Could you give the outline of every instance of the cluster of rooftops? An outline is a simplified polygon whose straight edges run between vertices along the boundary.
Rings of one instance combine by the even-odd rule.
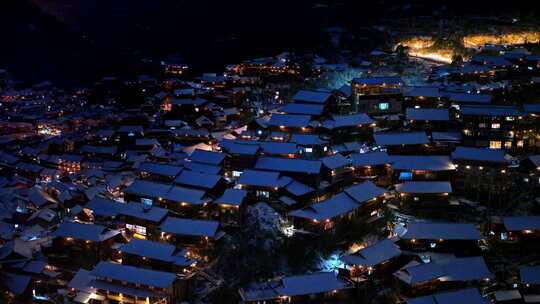
[[[199,275],[216,284],[209,274],[227,241],[247,225],[251,208],[265,203],[289,225],[285,237],[312,238],[335,234],[352,219],[371,225],[378,240],[339,253],[340,264],[331,271],[307,271],[303,273],[284,273],[271,280],[257,281],[239,288],[238,295],[246,303],[301,301],[315,297],[339,297],[369,281],[381,280],[381,285],[400,286],[399,296],[409,304],[487,303],[488,296],[499,304],[501,298],[533,299],[540,284],[540,268],[529,263],[517,264],[518,276],[489,296],[483,289],[509,272],[494,273],[495,263],[486,258],[500,243],[534,247],[540,231],[540,218],[531,214],[512,214],[512,197],[518,190],[535,197],[540,186],[538,132],[540,108],[537,104],[500,98],[500,92],[511,92],[512,86],[488,86],[496,82],[517,81],[511,73],[532,62],[528,53],[517,59],[499,56],[476,56],[462,67],[447,67],[445,82],[434,81],[428,86],[406,86],[402,78],[394,76],[362,76],[336,90],[301,90],[284,99],[279,91],[288,84],[275,75],[296,75],[288,58],[248,62],[230,69],[222,76],[210,75],[188,80],[141,78],[136,85],[157,92],[140,108],[153,114],[111,112],[115,106],[91,107],[85,115],[70,107],[63,116],[52,109],[45,120],[32,120],[28,115],[16,116],[9,122],[2,122],[14,136],[3,136],[6,146],[0,149],[0,277],[8,278],[0,284],[18,299],[37,299],[51,294],[51,285],[78,303],[120,301],[125,297],[136,304],[139,299],[152,303],[171,303],[196,297],[199,292],[190,287]],[[21,103],[61,106],[54,94],[44,98],[13,90],[1,98],[10,102],[10,113],[36,111]],[[520,77],[520,86],[538,91],[538,59],[536,67]],[[248,93],[265,89],[271,81],[274,101],[252,102]],[[474,205],[476,218],[446,219],[444,212],[465,214],[465,206]],[[92,124],[70,127],[92,119]],[[84,94],[74,99],[85,104]],[[104,79],[102,84],[110,85],[111,79]],[[442,66],[432,72],[441,74]],[[465,77],[483,77],[474,81]]]

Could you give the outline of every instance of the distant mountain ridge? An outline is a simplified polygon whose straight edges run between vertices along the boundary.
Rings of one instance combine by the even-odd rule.
[[[0,33],[10,47],[0,49],[0,66],[9,69],[17,78],[29,81],[55,80],[68,83],[90,81],[104,73],[117,74],[141,57],[159,58],[171,53],[179,53],[190,63],[206,71],[219,71],[226,64],[249,58],[274,55],[283,51],[317,52],[328,46],[323,33],[325,28],[337,24],[344,24],[353,30],[378,23],[382,17],[391,18],[438,13],[480,12],[485,14],[510,11],[508,5],[500,6],[493,1],[423,0],[400,1],[394,0],[362,1],[352,0],[116,0],[2,0],[0,4]],[[533,1],[511,4],[516,10],[524,6],[523,15],[538,14]]]
[[[32,0],[32,2],[44,12],[56,18],[67,26],[71,29],[75,30],[80,28],[80,16],[81,6],[80,8],[81,1],[77,0]]]

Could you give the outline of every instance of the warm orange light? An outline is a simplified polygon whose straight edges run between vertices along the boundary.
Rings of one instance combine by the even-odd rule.
[[[511,33],[503,34],[484,34],[468,35],[463,38],[464,45],[467,47],[474,47],[474,48],[482,46],[486,44],[496,44],[511,45],[529,43],[536,43],[540,42],[540,32],[534,31],[524,31],[522,32]]]

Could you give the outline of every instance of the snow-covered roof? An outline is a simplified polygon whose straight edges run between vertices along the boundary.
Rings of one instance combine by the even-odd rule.
[[[217,230],[219,226],[219,223],[215,221],[199,220],[190,219],[184,218],[178,218],[168,217],[162,224],[159,229],[163,232],[170,233],[180,235],[192,236],[205,237],[215,237]]]
[[[311,121],[311,115],[304,115],[282,114],[273,114],[268,122],[268,126],[273,126],[296,127],[305,127],[309,126],[309,122]]]
[[[397,191],[400,193],[427,194],[452,193],[452,188],[450,182],[444,181],[408,181],[401,184],[398,184],[395,186]]]
[[[320,173],[321,165],[320,161],[297,159],[280,158],[272,157],[262,157],[258,159],[255,165],[255,169],[274,171],[282,172],[301,173],[312,174],[316,174]]]
[[[392,168],[396,170],[418,170],[439,171],[443,171],[454,170],[455,168],[454,164],[449,156],[423,156],[417,155],[408,156],[398,155],[391,155],[389,157],[392,164]]]
[[[452,159],[457,160],[465,160],[478,161],[498,163],[508,163],[508,161],[505,157],[505,154],[503,150],[498,150],[482,148],[465,147],[456,147],[455,151],[451,155]]]
[[[330,93],[332,92],[319,91],[315,91],[301,90],[294,95],[292,99],[297,103],[309,103],[322,104],[326,103],[332,94]]]
[[[170,288],[176,279],[176,275],[173,273],[158,271],[119,264],[102,261],[91,271],[91,274],[96,277],[105,278],[137,284],[152,286],[160,288]]]
[[[334,272],[319,272],[315,273],[283,277],[281,280],[282,286],[279,290],[279,294],[287,296],[298,296],[322,293],[349,288],[351,287],[346,281],[339,279]]]
[[[415,108],[406,108],[406,118],[409,120],[415,120],[438,121],[450,121],[449,113],[449,109],[443,109]]]
[[[354,153],[349,155],[352,161],[353,166],[359,167],[362,166],[371,166],[388,164],[392,161],[389,156],[386,152],[372,152],[368,153]]]
[[[376,144],[380,146],[405,145],[411,145],[428,144],[429,140],[425,132],[389,132],[385,133],[375,133],[374,136]]]
[[[477,228],[473,224],[465,223],[422,223],[414,222],[407,224],[407,231],[401,238],[406,240],[415,239],[438,240],[442,239],[445,240],[479,240],[483,238]]]
[[[503,218],[503,223],[507,231],[535,230],[540,232],[540,216],[508,216]]]
[[[401,255],[401,251],[397,245],[393,241],[389,239],[385,239],[376,243],[372,245],[359,250],[355,253],[343,256],[339,259],[348,265],[358,265],[362,266],[369,267],[375,266],[383,262],[391,259],[400,255]]]

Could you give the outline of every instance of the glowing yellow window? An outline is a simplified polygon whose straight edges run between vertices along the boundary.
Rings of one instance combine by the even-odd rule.
[[[501,141],[490,141],[490,149],[500,149],[502,148],[502,144]]]

